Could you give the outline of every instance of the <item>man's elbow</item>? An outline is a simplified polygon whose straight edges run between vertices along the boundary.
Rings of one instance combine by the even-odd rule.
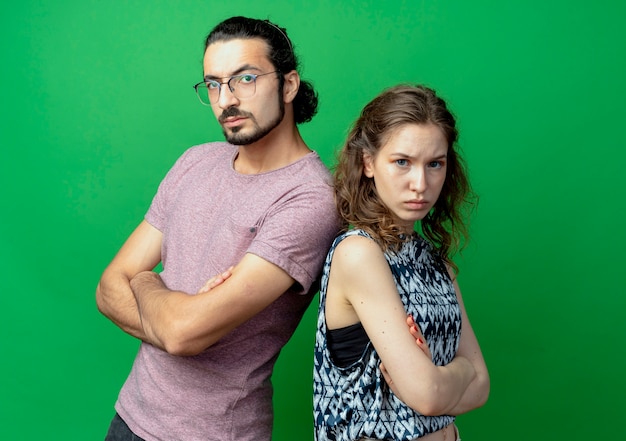
[[[97,284],[95,292],[95,297],[96,305],[100,313],[101,313],[108,318],[111,319],[116,309],[120,307],[119,295],[127,284],[128,278],[118,272],[114,271],[107,267],[103,273]]]
[[[101,280],[96,287],[95,296],[96,305],[99,312],[105,316],[109,318],[109,307],[106,299],[105,292],[102,285]]]
[[[171,355],[184,357],[187,356],[194,356],[199,354],[206,348],[201,348],[197,345],[191,344],[187,341],[172,338],[163,340],[163,349]]]

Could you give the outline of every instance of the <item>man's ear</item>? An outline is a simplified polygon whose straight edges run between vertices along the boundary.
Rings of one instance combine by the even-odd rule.
[[[373,159],[371,155],[367,153],[363,153],[363,173],[366,177],[371,178],[373,178],[374,174],[373,167]]]
[[[295,70],[293,70],[285,74],[284,75],[283,99],[285,103],[291,103],[295,98],[299,89],[300,83],[300,78],[298,72]]]

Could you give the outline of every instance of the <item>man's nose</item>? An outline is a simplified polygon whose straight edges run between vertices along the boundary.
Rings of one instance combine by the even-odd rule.
[[[239,102],[231,89],[230,84],[226,83],[223,83],[220,88],[218,98],[218,104],[220,108],[224,110],[231,107]]]

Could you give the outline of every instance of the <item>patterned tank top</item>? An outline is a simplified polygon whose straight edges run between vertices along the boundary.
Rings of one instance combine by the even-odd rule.
[[[331,261],[337,245],[348,236],[357,235],[372,238],[365,231],[356,229],[343,234],[336,238],[327,256],[322,275],[315,347],[314,372],[314,405],[315,439],[319,441],[353,441],[362,438],[371,438],[380,440],[409,441],[441,429],[455,421],[453,416],[423,416],[399,400],[388,387],[379,369],[380,359],[372,344],[368,343],[360,359],[351,365],[341,369],[333,363],[328,346],[325,313],[325,305]],[[433,361],[437,365],[447,365],[455,356],[459,344],[461,328],[461,314],[454,288],[443,261],[434,252],[432,245],[415,233],[397,252],[387,251],[385,256],[394,277],[398,291],[407,313],[412,315],[419,326],[431,352]]]

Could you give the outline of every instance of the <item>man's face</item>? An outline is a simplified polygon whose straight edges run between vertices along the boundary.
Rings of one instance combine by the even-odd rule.
[[[259,76],[256,80],[256,91],[252,96],[238,99],[236,86],[233,94],[227,84],[222,84],[219,96],[211,105],[214,112],[222,128],[227,141],[236,145],[248,145],[260,140],[280,124],[284,116],[284,101],[279,86],[278,73]],[[225,83],[232,76],[246,73],[259,75],[274,71],[274,67],[267,56],[269,48],[263,39],[236,39],[227,41],[218,41],[208,46],[204,56],[204,70],[205,80],[210,79]]]

